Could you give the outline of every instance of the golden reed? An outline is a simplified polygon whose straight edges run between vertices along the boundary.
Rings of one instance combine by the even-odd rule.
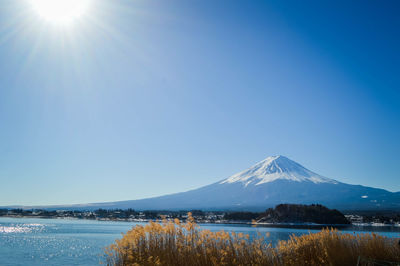
[[[187,222],[182,225],[177,218],[174,222],[165,220],[161,223],[151,222],[144,226],[140,225],[136,226],[113,244],[106,248],[106,265],[113,265],[183,265],[275,265],[291,265],[295,266],[302,265],[357,265],[359,258],[368,258],[362,265],[373,265],[367,261],[372,260],[395,262],[400,262],[400,248],[396,240],[375,234],[344,234],[332,229],[325,229],[319,232],[300,236],[292,236],[288,241],[281,241],[274,247],[266,241],[266,237],[259,234],[257,238],[251,240],[249,235],[230,233],[224,231],[214,232],[207,230],[200,230],[190,213]]]

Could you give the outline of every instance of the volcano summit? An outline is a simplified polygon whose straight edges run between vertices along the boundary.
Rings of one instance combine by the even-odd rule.
[[[71,208],[95,209],[100,208],[133,208],[139,210],[187,210],[192,209],[215,210],[264,210],[282,203],[309,204],[315,203],[322,204],[331,208],[346,210],[400,209],[400,192],[393,193],[386,190],[363,186],[346,184],[333,179],[327,178],[313,172],[284,156],[270,156],[245,170],[220,181],[200,188],[184,192],[146,199],[114,202],[77,205],[67,206]],[[62,206],[53,206],[58,208]]]

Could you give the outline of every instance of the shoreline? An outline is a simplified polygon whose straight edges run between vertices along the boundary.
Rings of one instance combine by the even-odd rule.
[[[198,224],[206,224],[237,225],[243,225],[257,227],[287,228],[310,229],[321,229],[329,227],[335,228],[358,227],[388,228],[400,228],[400,224],[369,223],[336,224],[327,224],[305,223],[269,223],[261,222],[257,223],[245,221],[240,221],[220,220],[216,221],[202,220],[194,220]],[[91,221],[114,222],[125,222],[146,223],[160,221],[160,219],[142,219],[126,218],[128,219],[116,218],[112,219],[108,218],[96,218],[94,219],[90,218],[68,217],[59,217],[37,216],[30,216],[8,215],[4,215],[0,217],[0,218],[35,219],[42,219],[69,220],[84,220]],[[180,220],[181,222],[185,222],[185,220]],[[172,219],[166,219],[169,221]]]

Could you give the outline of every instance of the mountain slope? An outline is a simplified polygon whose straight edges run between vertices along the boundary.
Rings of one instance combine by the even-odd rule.
[[[146,199],[104,203],[63,206],[54,206],[53,208],[87,209],[106,208],[132,208],[140,210],[169,209],[181,210],[195,209],[222,210],[226,209],[255,210],[262,210],[283,203],[309,204],[316,203],[322,204],[328,207],[344,210],[353,209],[365,210],[370,209],[400,209],[400,193],[393,193],[385,190],[362,186],[345,184],[319,175],[309,170],[297,163],[283,156],[272,156],[237,174],[213,184],[190,191]]]
[[[299,182],[312,182],[317,184],[322,183],[328,183],[335,184],[339,183],[335,180],[323,177],[305,168],[299,164],[283,156],[271,156],[249,168],[222,181],[221,184],[229,183],[242,182],[246,186],[250,184],[255,185],[259,185],[277,180],[287,180]]]

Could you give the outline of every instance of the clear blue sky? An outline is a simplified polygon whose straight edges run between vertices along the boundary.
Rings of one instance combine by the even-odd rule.
[[[135,199],[188,190],[223,179],[271,155],[282,154],[325,176],[344,182],[383,188],[400,192],[400,1],[264,1],[204,0],[200,1],[96,0],[83,16],[67,26],[57,26],[40,18],[26,1],[1,0],[0,8],[0,205],[17,204],[55,204],[96,202]]]

